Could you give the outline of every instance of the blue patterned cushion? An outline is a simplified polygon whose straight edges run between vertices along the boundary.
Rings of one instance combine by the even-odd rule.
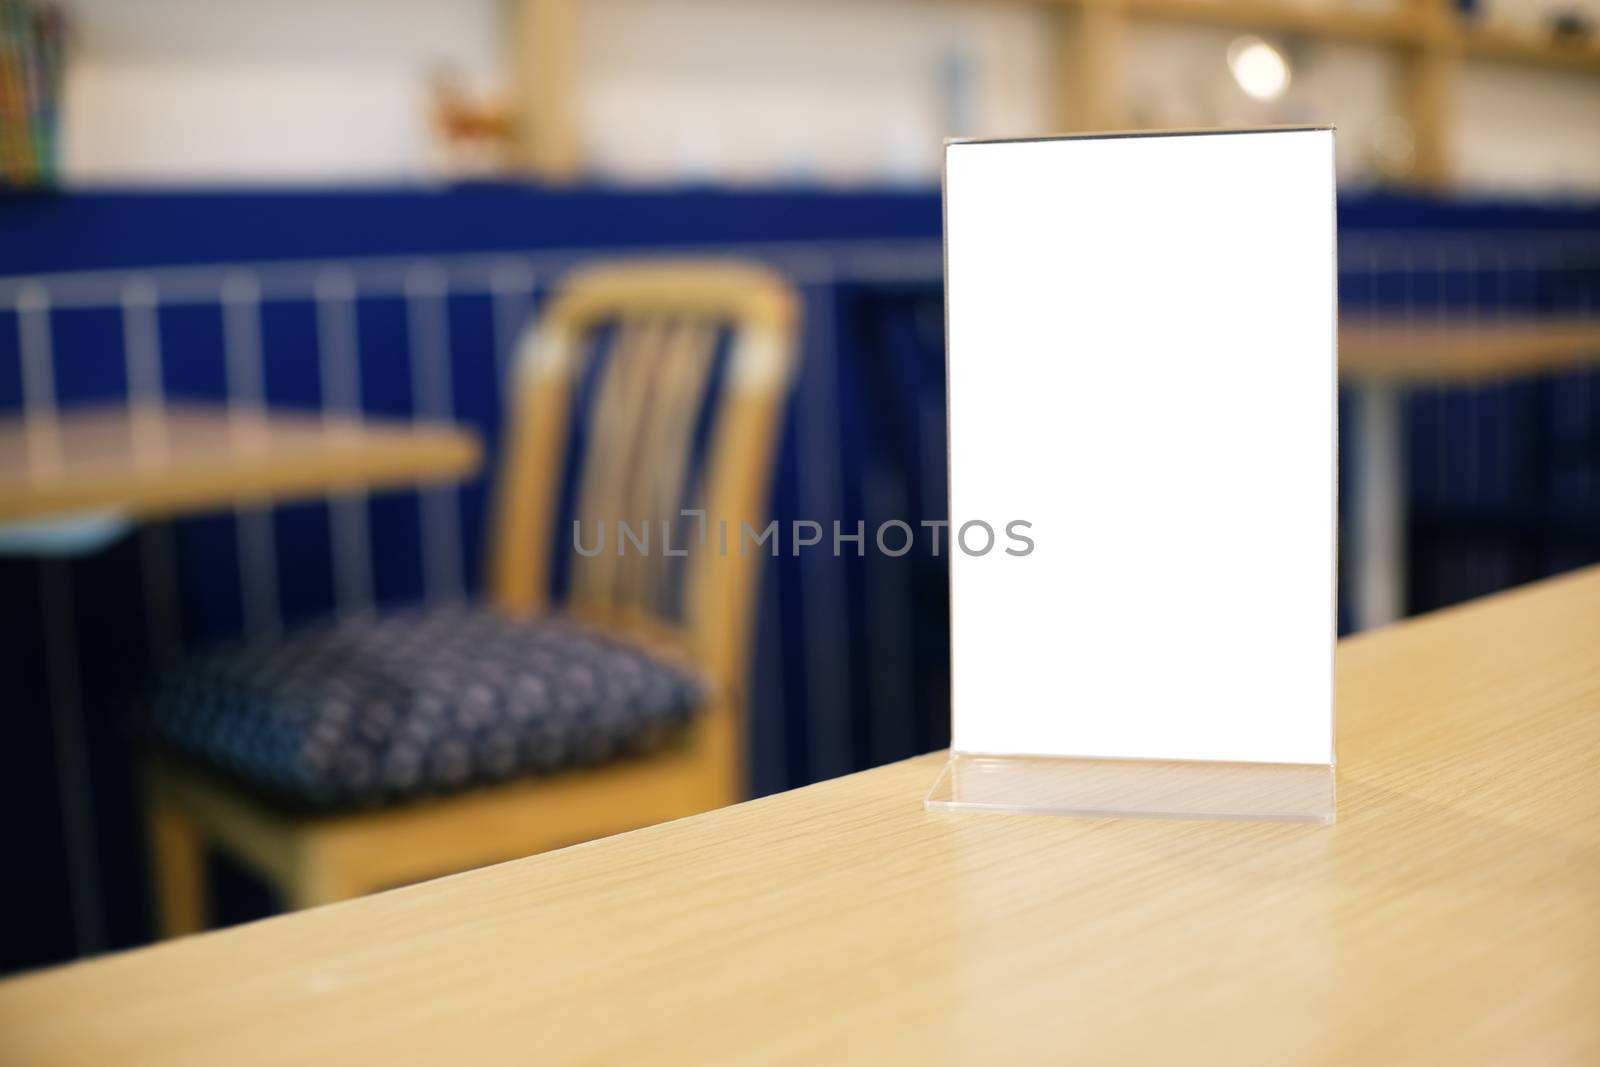
[[[693,673],[557,616],[517,622],[480,608],[458,607],[355,619],[273,640],[233,646],[194,657],[157,687],[151,718],[159,742],[288,804],[323,809],[381,804],[518,776],[585,766],[665,747],[691,720],[707,694]]]

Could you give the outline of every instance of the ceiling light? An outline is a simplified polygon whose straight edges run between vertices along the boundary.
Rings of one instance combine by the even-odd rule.
[[[1227,53],[1229,67],[1240,88],[1249,96],[1257,100],[1268,101],[1279,99],[1286,93],[1290,83],[1291,73],[1288,61],[1278,49],[1262,39],[1252,36],[1241,36],[1230,43]]]

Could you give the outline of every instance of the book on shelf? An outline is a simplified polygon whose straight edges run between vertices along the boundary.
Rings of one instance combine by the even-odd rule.
[[[15,188],[54,185],[58,177],[60,100],[67,31],[66,18],[59,5],[31,0],[0,0],[0,186]]]

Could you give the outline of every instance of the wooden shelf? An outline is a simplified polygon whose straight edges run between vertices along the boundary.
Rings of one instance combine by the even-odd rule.
[[[1477,60],[1514,63],[1532,68],[1600,75],[1600,40],[1561,43],[1537,32],[1476,22],[1457,13],[1452,0],[1392,0],[1388,7],[1358,6],[1357,0],[988,0],[1046,8],[1056,12],[1053,128],[1065,132],[1129,128],[1127,109],[1118,94],[1126,25],[1144,19],[1366,44],[1393,50],[1399,70],[1397,108],[1414,135],[1415,160],[1407,183],[1426,189],[1445,189],[1453,178],[1455,110],[1460,106],[1457,84],[1462,63]],[[518,83],[518,155],[531,172],[552,180],[572,179],[583,172],[576,118],[575,15],[577,0],[511,0],[507,36],[513,43],[512,73]]]
[[[1134,16],[1162,20],[1286,33],[1302,33],[1330,39],[1389,45],[1397,45],[1418,41],[1425,30],[1427,21],[1406,10],[1384,11],[1341,6],[1336,7],[1261,0],[1124,0],[1123,10]],[[1083,0],[1065,0],[1069,5]]]
[[[1460,44],[1465,55],[1477,58],[1514,62],[1528,65],[1600,74],[1600,42],[1561,42],[1503,28],[1487,27],[1464,27],[1460,34]]]
[[[1454,178],[1454,115],[1459,106],[1458,81],[1462,65],[1475,59],[1512,62],[1535,68],[1600,74],[1600,42],[1562,42],[1503,26],[1477,24],[1459,15],[1450,0],[1396,0],[1387,8],[1357,6],[1345,0],[1109,0],[1021,0],[1049,4],[1060,12],[1056,62],[1064,75],[1058,81],[1056,108],[1062,130],[1078,131],[1129,126],[1116,68],[1128,22],[1146,19],[1368,44],[1393,50],[1398,67],[1396,111],[1406,119],[1414,140],[1414,160],[1405,183],[1429,191],[1447,188]]]
[[[1402,47],[1432,46],[1453,49],[1469,57],[1600,73],[1600,42],[1559,42],[1541,35],[1500,26],[1475,25],[1457,16],[1430,17],[1425,10],[1396,3],[1392,10],[1351,6],[1341,3],[1298,3],[1293,0],[1046,0],[1063,8],[1093,8],[1147,19],[1280,33],[1300,33],[1320,38]]]

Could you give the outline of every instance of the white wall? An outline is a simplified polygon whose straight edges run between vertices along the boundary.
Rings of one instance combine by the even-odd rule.
[[[1600,192],[1600,78],[1592,74],[1530,70],[1517,66],[1486,64],[1476,66],[1460,88],[1461,111],[1455,137],[1459,169],[1472,185],[1495,189]],[[1600,11],[1591,16],[1600,24]]]
[[[580,121],[589,156],[600,173],[618,180],[704,179],[929,182],[936,177],[940,138],[948,134],[1015,134],[1049,129],[1047,15],[1034,5],[928,0],[582,0],[580,7]],[[500,69],[500,0],[72,0],[80,33],[65,100],[65,173],[73,182],[174,181],[204,182],[379,181],[425,176],[431,165],[425,86],[429,71],[448,65],[476,85],[493,85]],[[1382,148],[1394,138],[1392,65],[1379,49],[1288,40],[1296,75],[1288,98],[1273,105],[1254,103],[1233,86],[1223,59],[1231,32],[1140,23],[1129,36],[1124,92],[1136,120],[1164,126],[1326,121],[1339,124],[1341,179],[1350,185],[1373,179]],[[1465,72],[1457,141],[1463,185],[1508,192],[1600,191],[1600,78],[1473,62]],[[1494,10],[1536,19],[1545,0],[1503,0]],[[1598,16],[1600,0],[1581,0]]]
[[[1342,184],[1361,183],[1375,177],[1374,145],[1392,114],[1392,62],[1379,50],[1335,43],[1281,43],[1293,66],[1290,88],[1284,99],[1269,104],[1253,100],[1240,90],[1225,64],[1227,46],[1238,34],[1219,28],[1142,24],[1134,26],[1127,42],[1129,59],[1123,92],[1133,119],[1142,125],[1178,127],[1235,126],[1262,124],[1334,123],[1338,127],[1337,162]]]
[[[1048,54],[1033,12],[1023,6],[942,4],[928,0],[713,0],[602,0],[583,5],[581,69],[583,73],[582,121],[592,158],[605,170],[627,175],[714,174],[740,179],[802,177],[930,181],[937,173],[943,136],[953,133],[1022,133],[1048,128],[1046,86]]]
[[[257,182],[397,179],[419,175],[429,159],[426,82],[430,69],[445,63],[480,78],[497,73],[497,11],[490,0],[90,0],[70,0],[77,33],[63,104],[63,167],[68,180],[82,183],[133,181]]]

